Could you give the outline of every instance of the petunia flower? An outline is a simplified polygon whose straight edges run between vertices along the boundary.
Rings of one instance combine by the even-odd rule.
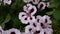
[[[25,27],[25,33],[28,34],[33,34],[35,31],[35,29],[33,25],[29,25]]]
[[[22,0],[26,3],[27,3],[31,2],[31,0]]]
[[[0,27],[0,34],[4,33],[3,32],[3,30],[1,26]]]
[[[6,29],[5,34],[21,34],[20,30],[13,28],[11,29],[7,30]]]
[[[5,0],[3,1],[5,6],[5,4],[6,4],[10,5],[12,1],[10,0]]]
[[[34,4],[38,4],[39,2],[39,0],[32,0],[33,5]]]

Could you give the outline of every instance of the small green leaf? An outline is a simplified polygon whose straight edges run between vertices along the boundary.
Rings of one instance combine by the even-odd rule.
[[[53,11],[45,13],[48,15],[51,15],[55,12]]]

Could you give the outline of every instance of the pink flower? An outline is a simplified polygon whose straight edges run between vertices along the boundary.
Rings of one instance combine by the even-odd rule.
[[[39,2],[39,0],[32,0],[33,5],[34,4],[38,4]]]
[[[49,2],[41,2],[38,4],[38,8],[42,10],[46,9],[44,8],[47,7],[49,6]]]
[[[20,12],[19,15],[19,19],[20,19],[22,23],[27,24],[28,22],[35,21],[35,16],[33,16],[36,12],[37,11],[36,7],[31,5],[32,4],[27,4],[27,6],[24,6],[24,11],[26,12]]]
[[[31,2],[31,0],[22,0],[26,3],[27,3]]]

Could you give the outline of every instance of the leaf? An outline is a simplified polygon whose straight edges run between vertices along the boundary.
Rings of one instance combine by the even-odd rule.
[[[53,15],[56,20],[60,20],[60,10],[56,10],[53,14]]]
[[[4,22],[1,23],[6,23],[10,21],[11,19],[10,13],[9,15],[8,13],[5,19]]]
[[[48,15],[51,15],[55,12],[53,11],[45,13]]]

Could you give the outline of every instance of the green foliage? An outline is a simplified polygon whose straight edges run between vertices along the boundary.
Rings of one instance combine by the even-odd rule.
[[[0,6],[0,24],[3,27],[3,29],[9,29],[10,27],[18,28],[18,29],[21,29],[21,31],[24,31],[24,28],[26,25],[22,24],[21,21],[18,19],[18,14],[19,14],[19,12],[23,12],[23,7],[26,4],[23,2],[23,0],[12,0],[13,1],[11,5],[2,5],[2,6]],[[53,11],[49,11],[45,13],[50,16],[52,20],[52,26],[54,30],[54,34],[60,34],[60,0],[50,0],[51,2],[49,8],[52,8],[53,9]],[[40,15],[42,14],[42,11],[41,14],[40,13],[38,13]],[[10,24],[8,25],[8,23]],[[8,26],[6,26],[7,24]],[[9,28],[6,27],[9,27]],[[38,10],[38,11],[40,11]],[[43,12],[44,13],[44,12]]]

